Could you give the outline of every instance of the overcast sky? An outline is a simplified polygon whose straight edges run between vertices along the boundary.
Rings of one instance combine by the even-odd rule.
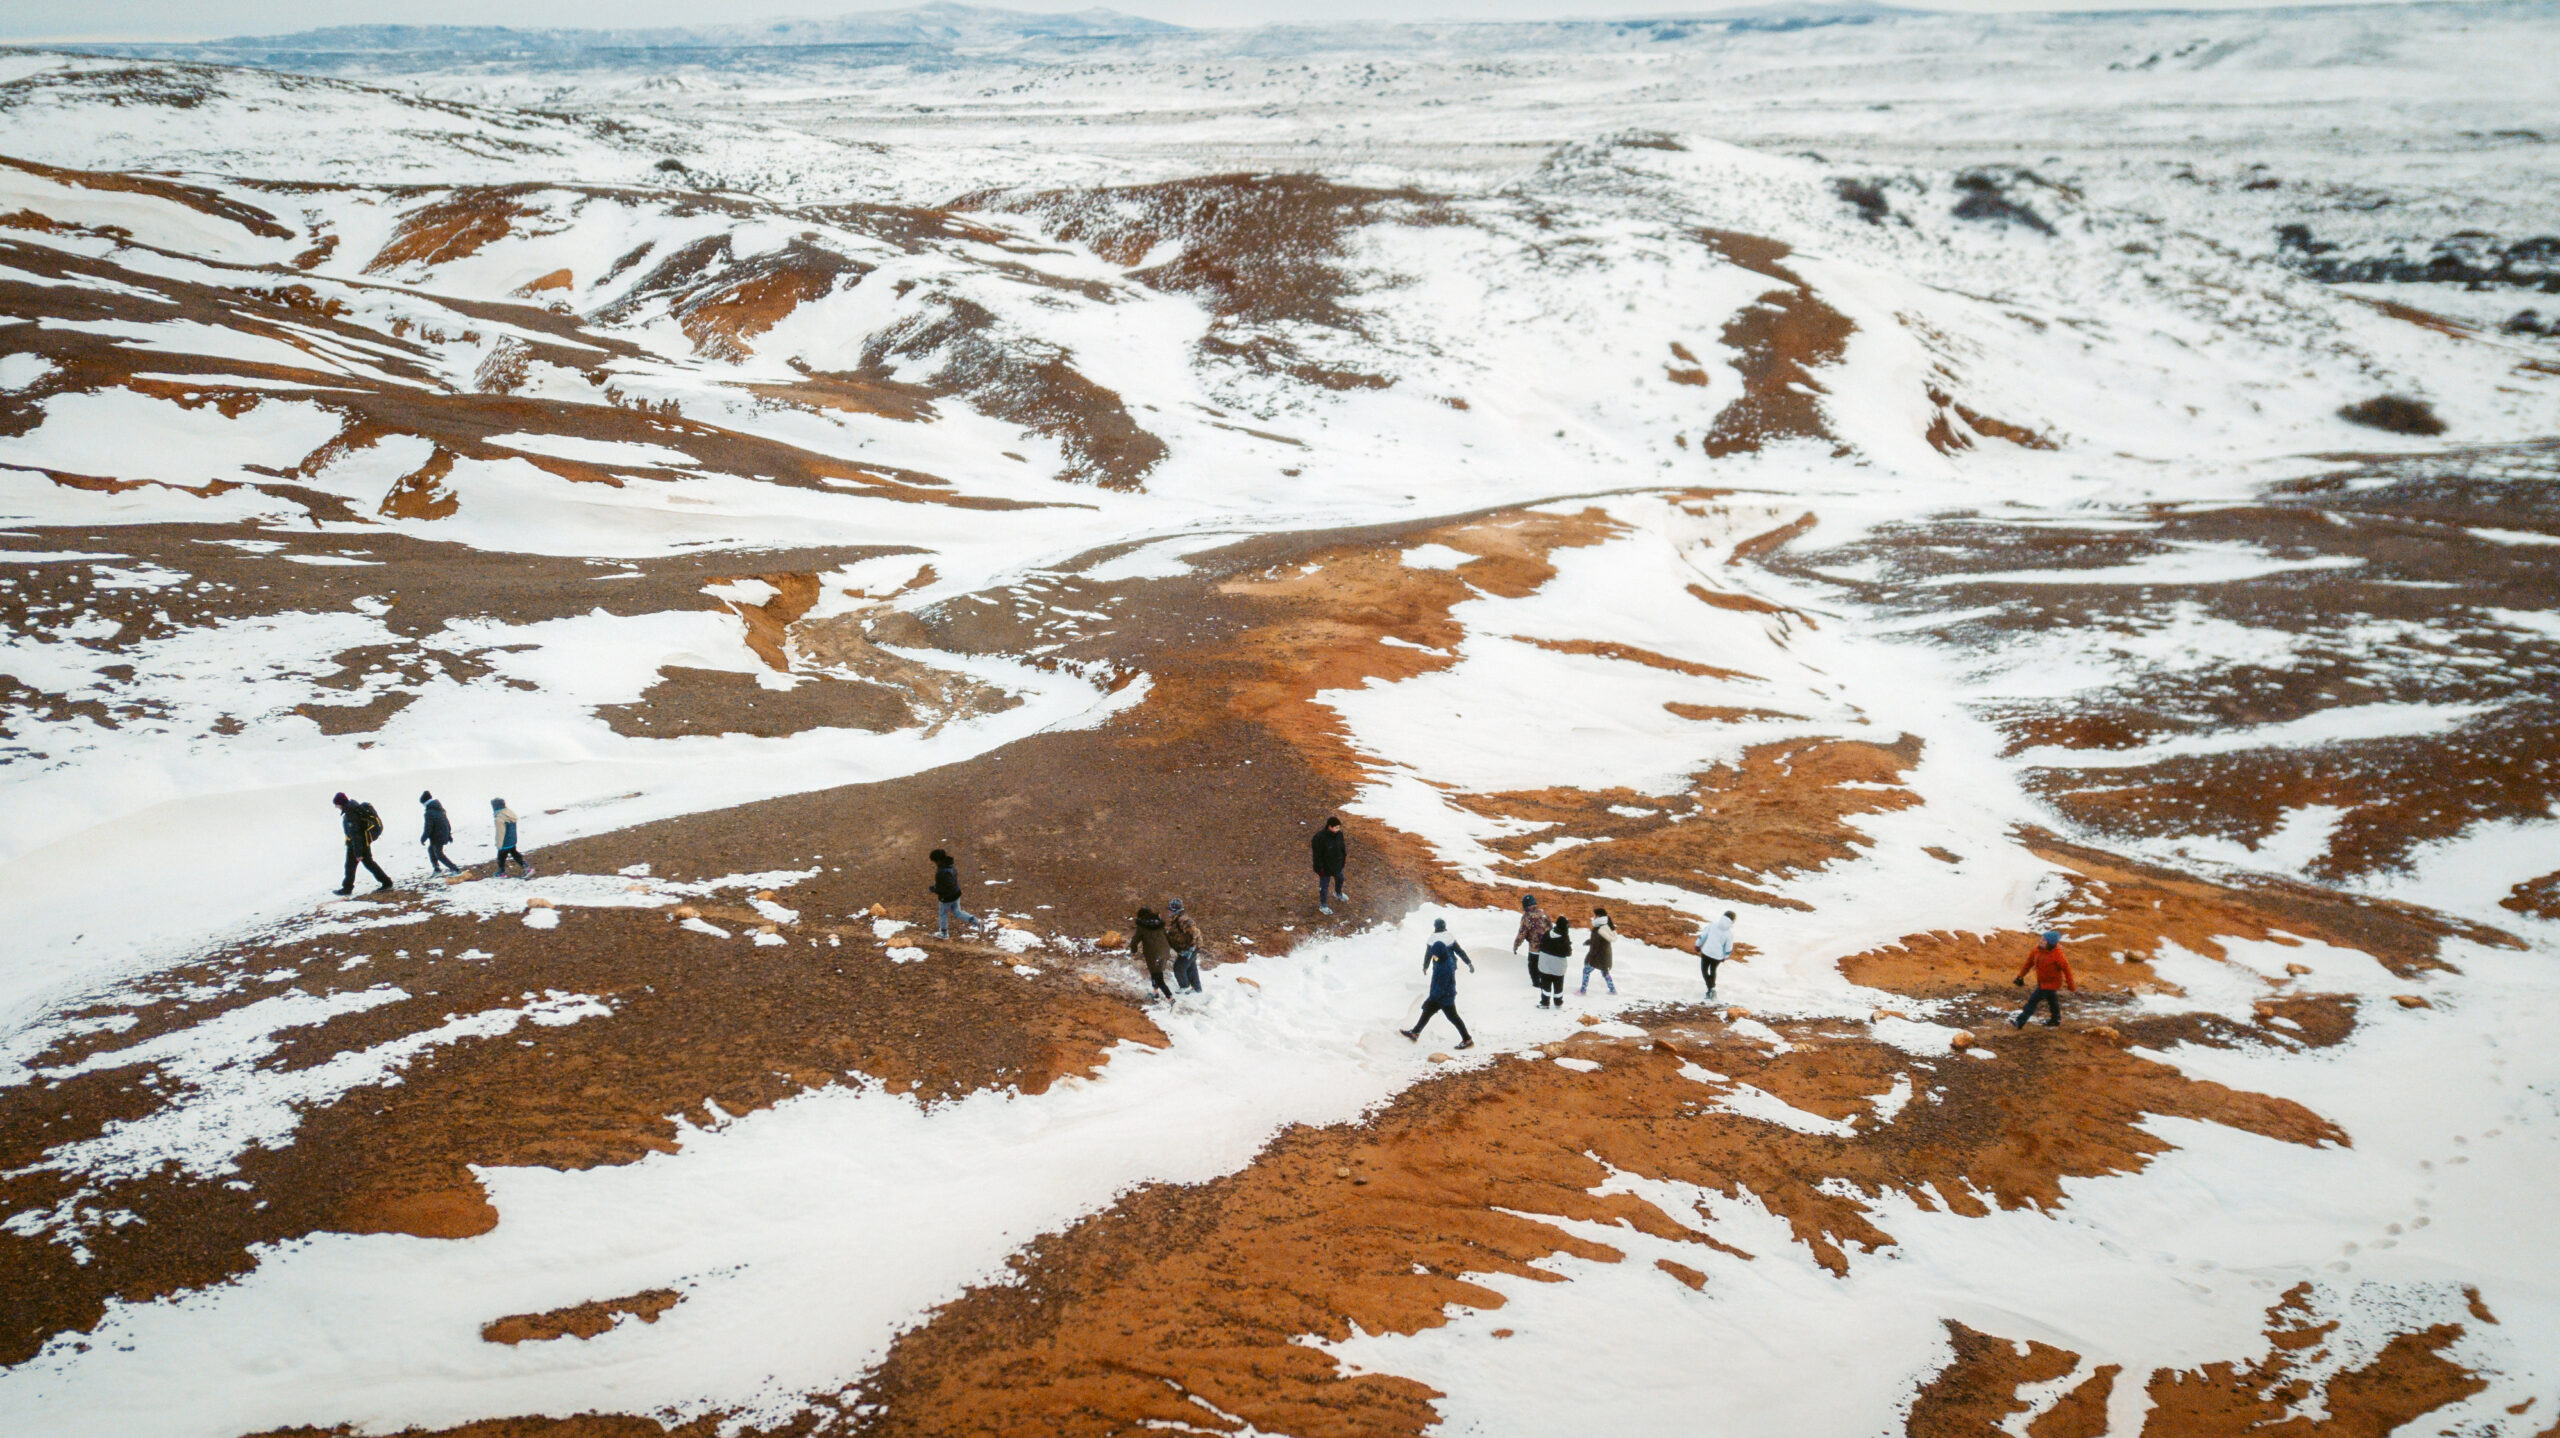
[[[590,27],[715,24],[769,17],[823,15],[906,7],[902,5],[830,4],[815,0],[517,0],[155,0],[0,0],[0,34],[15,38],[195,39],[282,33],[321,26],[374,23]],[[1620,3],[1615,0],[1125,0],[1108,8],[1181,24],[1211,26],[1355,19],[1524,19],[1637,14],[1656,15],[1724,9],[1756,0]],[[2271,0],[1927,0],[1914,8],[1950,10],[2044,10],[2134,8],[2251,9]],[[1092,8],[1091,0],[1013,0],[1001,8],[1031,11],[1068,11]]]

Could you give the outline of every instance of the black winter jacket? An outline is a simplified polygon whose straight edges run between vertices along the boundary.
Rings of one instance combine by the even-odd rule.
[[[951,864],[937,865],[932,891],[938,900],[944,902],[956,902],[961,896],[961,888],[956,872],[956,866]]]
[[[428,800],[424,805],[424,829],[422,835],[422,842],[442,844],[451,842],[454,836],[452,827],[446,811],[440,800]]]
[[[1315,873],[1338,876],[1344,872],[1347,858],[1347,838],[1343,831],[1334,829],[1319,829],[1311,838],[1311,853]]]
[[[368,847],[381,830],[379,816],[369,803],[352,800],[341,809],[343,834],[349,844]]]

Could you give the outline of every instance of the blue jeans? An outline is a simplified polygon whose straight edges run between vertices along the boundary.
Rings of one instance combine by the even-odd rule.
[[[1340,873],[1327,874],[1321,872],[1317,873],[1319,907],[1324,906],[1330,902],[1340,900],[1346,897],[1343,887],[1343,879]]]
[[[938,937],[949,937],[951,925],[955,916],[961,920],[973,924],[981,923],[980,919],[962,908],[957,899],[939,901],[939,916]]]
[[[1202,991],[1198,965],[1199,949],[1195,947],[1176,953],[1173,967],[1174,979],[1177,988],[1196,993]]]

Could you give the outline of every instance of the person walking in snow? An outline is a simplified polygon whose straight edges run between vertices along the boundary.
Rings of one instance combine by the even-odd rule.
[[[429,792],[422,791],[419,800],[423,808],[424,826],[420,842],[426,846],[431,865],[431,877],[448,873],[460,874],[464,870],[445,855],[444,848],[455,838],[449,817],[442,803]]]
[[[1311,855],[1318,882],[1319,911],[1326,914],[1332,913],[1331,903],[1348,900],[1342,883],[1347,861],[1347,838],[1339,816],[1329,816],[1322,827],[1311,837]]]
[[[1169,902],[1164,922],[1166,941],[1173,954],[1173,975],[1176,989],[1193,993],[1203,992],[1198,967],[1200,939],[1194,923],[1186,912],[1184,901],[1176,897]]]
[[[1721,965],[1731,957],[1733,945],[1732,933],[1736,918],[1735,911],[1728,910],[1702,928],[1694,944],[1701,960],[1701,969],[1705,984],[1707,1001],[1714,1002],[1717,998],[1717,973]]]
[[[931,891],[938,903],[939,915],[937,937],[949,939],[954,918],[974,925],[983,922],[961,906],[962,889],[956,871],[956,860],[946,851],[937,847],[928,856],[936,868]]]
[[[345,846],[345,866],[341,884],[334,892],[341,896],[351,895],[357,869],[360,864],[380,882],[375,893],[390,892],[396,885],[372,856],[371,844],[383,834],[384,826],[375,808],[367,802],[352,800],[343,791],[334,795],[333,803],[340,813]]]
[[[1569,920],[1559,915],[1537,949],[1536,958],[1537,981],[1541,992],[1541,1007],[1564,1007],[1563,990],[1565,976],[1569,969],[1573,950]]]
[[[490,801],[493,818],[494,843],[497,849],[493,877],[503,876],[510,857],[520,868],[519,878],[530,879],[535,871],[519,850],[519,815],[508,806],[503,798],[494,798]]]
[[[1538,954],[1551,926],[1551,919],[1540,906],[1536,894],[1526,894],[1522,900],[1522,916],[1512,947],[1514,954],[1522,953],[1522,945],[1527,944],[1527,971],[1534,988],[1539,986]]]
[[[2040,1004],[2048,1009],[2047,1027],[2060,1026],[2059,989],[2076,990],[2076,979],[2059,943],[2061,936],[2058,931],[2048,930],[2041,934],[2039,947],[2032,951],[2013,980],[2013,985],[2023,986],[2027,973],[2034,971],[2036,986],[2024,1006],[2011,1022],[2011,1027],[2022,1029]]]
[[[1473,1047],[1472,1037],[1455,1007],[1456,965],[1463,960],[1472,974],[1472,960],[1455,941],[1447,937],[1446,919],[1434,919],[1433,939],[1426,951],[1424,966],[1431,978],[1422,1014],[1413,1027],[1399,1031],[1410,1040],[1418,1042],[1420,1031],[1438,1014],[1445,1014],[1461,1036],[1460,1050]]]
[[[1605,909],[1595,907],[1585,942],[1584,961],[1579,993],[1587,994],[1589,982],[1595,971],[1603,978],[1610,995],[1616,995],[1613,972],[1613,952],[1614,926]]]
[[[1167,984],[1166,972],[1173,959],[1173,950],[1167,935],[1165,922],[1151,909],[1142,907],[1137,911],[1129,944],[1130,951],[1145,963],[1154,992],[1170,1003],[1175,997]]]

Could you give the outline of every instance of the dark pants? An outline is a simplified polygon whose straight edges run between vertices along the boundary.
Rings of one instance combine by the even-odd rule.
[[[431,874],[438,874],[446,872],[462,873],[461,867],[450,860],[444,852],[445,840],[431,840],[426,843],[431,864]]]
[[[533,868],[516,847],[509,846],[499,850],[496,858],[495,874],[503,875],[506,871],[507,862],[511,857],[525,875],[529,876]]]
[[[1540,970],[1536,975],[1537,984],[1541,992],[1541,1006],[1545,1007],[1551,1003],[1561,1005],[1565,976],[1561,974],[1548,974]]]
[[[2047,1026],[2058,1026],[2060,1015],[2058,992],[2051,989],[2039,987],[2032,992],[2020,1012],[2012,1021],[2013,1027],[2023,1027],[2029,1020],[2040,1003],[2047,1007],[2049,1015]]]
[[[1708,996],[1714,996],[1716,987],[1717,973],[1723,960],[1707,957],[1701,955],[1701,968]]]
[[[1198,965],[1199,949],[1195,947],[1176,953],[1174,965],[1174,979],[1177,987],[1195,994],[1202,991]]]
[[[1319,907],[1346,898],[1342,875],[1339,871],[1332,873],[1317,872]]]
[[[338,893],[351,892],[359,863],[369,871],[384,888],[392,887],[392,880],[371,855],[368,843],[349,839],[346,844],[345,870]]]
[[[1446,1001],[1434,999],[1425,1004],[1420,1018],[1408,1033],[1417,1036],[1437,1014],[1445,1014],[1460,1034],[1462,1041],[1471,1043],[1471,1035],[1454,1006],[1454,1000]]]
[[[1165,972],[1163,968],[1151,963],[1148,967],[1149,976],[1154,992],[1170,1001],[1174,996],[1173,992],[1167,985]]]

